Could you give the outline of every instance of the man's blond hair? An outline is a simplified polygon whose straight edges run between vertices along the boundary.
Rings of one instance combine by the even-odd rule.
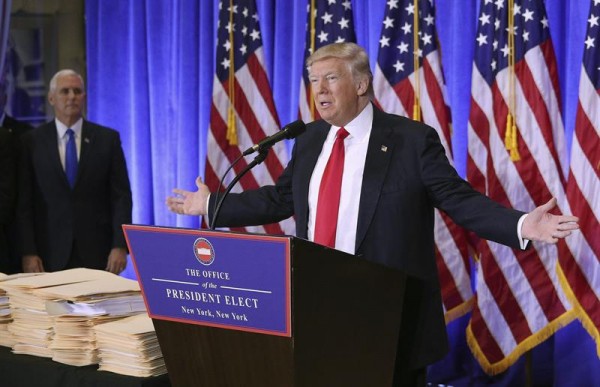
[[[373,76],[370,68],[368,55],[362,47],[354,43],[346,42],[342,43],[335,43],[324,46],[318,49],[306,59],[306,66],[309,70],[313,63],[322,60],[332,58],[337,58],[345,61],[348,65],[351,72],[356,80],[366,77],[368,81],[367,95],[372,99],[374,98],[373,80]]]

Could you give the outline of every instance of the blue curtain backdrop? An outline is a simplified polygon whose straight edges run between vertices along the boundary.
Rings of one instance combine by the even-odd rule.
[[[131,0],[86,0],[86,12],[88,119],[120,130],[127,160],[134,199],[134,223],[198,228],[200,220],[189,217],[177,217],[167,211],[163,202],[174,186],[193,190],[195,177],[203,174],[212,90],[218,8],[218,0]],[[467,125],[470,101],[470,84],[479,0],[436,0],[436,22],[442,50],[442,58],[453,120],[455,161],[459,172],[465,177],[467,149]],[[306,1],[257,0],[267,68],[281,122],[284,124],[296,120],[305,36]],[[594,343],[577,322],[561,330],[552,338],[531,352],[533,386],[600,386],[600,362],[596,355]],[[546,6],[559,68],[563,115],[569,148],[574,125],[583,45],[590,1],[546,0]],[[484,385],[507,386],[526,385],[526,357],[505,373],[492,378],[483,374],[472,358],[465,342],[464,331],[468,315],[448,326],[453,351],[447,358],[430,368],[430,381],[458,385]],[[378,46],[386,0],[352,0],[357,39],[370,55],[372,65],[376,62]]]

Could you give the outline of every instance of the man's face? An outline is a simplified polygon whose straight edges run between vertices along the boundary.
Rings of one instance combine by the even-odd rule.
[[[68,125],[73,123],[79,119],[82,115],[83,106],[85,99],[85,94],[82,82],[79,77],[72,75],[58,77],[55,90],[50,92],[48,96],[49,103],[53,106],[56,117],[62,122]]]
[[[344,60],[337,58],[327,58],[313,63],[309,69],[309,80],[311,84],[311,90],[317,110],[322,118],[329,123],[336,126],[342,126],[347,124],[358,115],[364,106],[365,102],[361,100],[359,95],[363,93],[366,86],[356,81],[351,72],[348,65]]]

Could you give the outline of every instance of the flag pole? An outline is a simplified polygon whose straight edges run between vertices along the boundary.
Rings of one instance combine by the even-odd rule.
[[[420,66],[419,59],[419,21],[418,0],[414,0],[413,4],[414,4],[413,20],[414,24],[413,39],[413,58],[415,81],[415,94],[413,106],[413,111],[412,118],[417,121],[421,121],[420,96],[420,87],[419,66]]]
[[[505,137],[505,148],[510,151],[510,157],[513,162],[520,160],[520,156],[518,151],[517,134],[518,131],[516,123],[516,98],[515,83],[516,79],[515,66],[515,45],[514,38],[515,34],[514,19],[514,0],[509,0],[507,13],[508,25],[508,78],[509,86],[508,103],[509,111],[507,117]]]
[[[229,53],[229,64],[228,83],[229,101],[227,127],[226,137],[230,145],[235,146],[239,145],[238,144],[235,111],[235,73],[234,50],[233,11],[233,0],[229,0],[229,40],[230,44]]]
[[[315,0],[311,0],[310,5],[310,13],[309,17],[310,21],[310,54],[313,54],[315,51],[315,44],[316,26],[315,19],[316,15],[315,6]],[[312,86],[309,81],[307,89],[307,97],[309,100],[310,112],[312,120],[316,119],[315,118],[315,107],[314,100],[312,97],[312,91],[311,93]]]

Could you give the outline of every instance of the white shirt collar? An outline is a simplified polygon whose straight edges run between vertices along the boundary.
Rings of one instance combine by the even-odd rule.
[[[73,126],[68,127],[63,123],[57,119],[55,117],[55,122],[57,130],[58,136],[58,137],[62,139],[65,135],[66,131],[70,128],[71,129],[75,132],[75,136],[79,138],[81,137],[83,118],[81,118],[72,125]]]
[[[372,103],[368,103],[364,109],[351,121],[343,127],[350,133],[350,138],[355,139],[355,141],[361,141],[367,138],[370,132],[372,127],[373,117],[373,107]],[[328,135],[328,140],[334,140],[337,132],[340,127],[332,125],[332,126]]]

